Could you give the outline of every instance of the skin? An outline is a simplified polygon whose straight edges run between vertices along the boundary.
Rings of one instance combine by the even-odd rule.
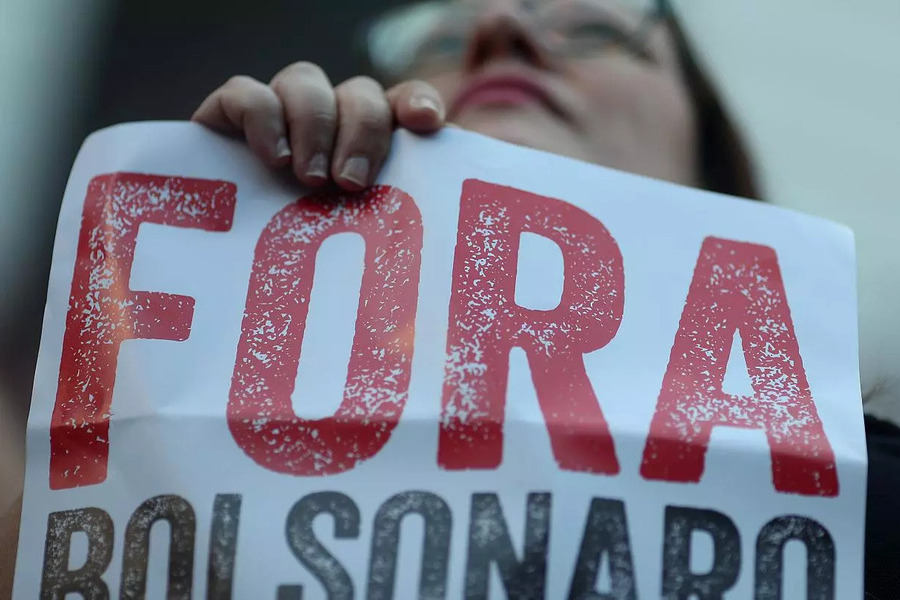
[[[691,185],[697,181],[695,117],[670,33],[663,25],[655,27],[648,39],[648,59],[642,59],[621,51],[591,59],[560,59],[548,54],[531,29],[517,0],[464,0],[484,5],[462,62],[440,74],[402,82],[387,89],[370,77],[358,76],[334,86],[320,66],[300,61],[283,68],[268,84],[246,76],[233,77],[203,100],[191,119],[214,129],[243,136],[256,155],[275,168],[291,168],[300,182],[313,188],[333,183],[347,191],[358,191],[372,184],[388,152],[392,130],[398,126],[423,134],[433,133],[449,123],[499,139],[643,175]],[[459,95],[474,78],[514,74],[539,84],[552,102],[552,108],[541,102],[456,104]],[[22,495],[13,493],[0,504],[0,597],[10,597]],[[3,479],[5,490],[21,490],[20,469]],[[623,19],[637,19],[636,15],[620,6],[616,13]]]
[[[371,77],[354,77],[334,87],[319,66],[303,61],[286,67],[267,84],[244,76],[233,77],[202,102],[192,120],[221,131],[243,134],[253,151],[274,167],[290,166],[301,183],[318,187],[331,180],[344,190],[357,191],[372,183],[389,149],[390,135],[395,125],[426,135],[449,123],[492,137],[639,174],[689,185],[696,181],[695,118],[669,31],[658,25],[648,39],[649,59],[643,60],[624,52],[592,58],[562,60],[549,55],[528,25],[517,0],[481,0],[485,6],[470,39],[466,57],[460,64],[435,76],[405,81],[386,90]],[[473,78],[494,75],[518,74],[541,84],[558,108],[552,111],[542,104],[455,106],[454,101]],[[622,19],[635,22],[638,16],[623,8],[617,9]]]

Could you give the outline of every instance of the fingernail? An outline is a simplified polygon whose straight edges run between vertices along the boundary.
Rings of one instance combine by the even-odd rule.
[[[312,157],[307,167],[306,175],[309,177],[320,178],[324,179],[328,177],[328,159],[326,155],[322,153],[318,153]]]
[[[367,183],[369,167],[369,162],[368,158],[356,156],[350,158],[346,161],[340,174],[341,178],[345,180],[364,187]]]
[[[276,159],[282,159],[291,156],[291,150],[288,142],[285,137],[280,137],[276,145]]]
[[[410,106],[414,109],[419,109],[428,110],[435,113],[442,119],[444,118],[444,109],[442,104],[431,96],[423,95],[411,97]]]

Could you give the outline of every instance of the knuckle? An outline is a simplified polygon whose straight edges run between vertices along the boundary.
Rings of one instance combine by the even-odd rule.
[[[315,64],[303,62],[289,66],[274,78],[269,87],[289,113],[293,113],[295,117],[305,119],[311,114],[321,113],[322,119],[328,121],[333,120],[330,114],[334,109],[334,92],[324,72]],[[310,76],[313,72],[319,75]]]
[[[327,79],[327,78],[322,68],[316,64],[308,61],[298,61],[287,66],[277,73],[273,80],[273,85],[279,84],[283,85],[284,81],[290,79],[311,79],[309,78]]]
[[[269,95],[263,87],[247,87],[245,88],[235,89],[231,92],[223,96],[223,103],[243,112],[264,112],[270,110],[276,110],[278,105],[277,99]]]
[[[339,99],[342,114],[346,116],[345,120],[353,126],[367,130],[379,130],[389,127],[391,119],[390,107],[383,93],[369,93],[357,89],[356,91],[340,94]]]
[[[288,121],[291,128],[293,129],[305,131],[313,130],[318,131],[329,131],[333,129],[335,120],[335,116],[331,111],[319,109],[313,109],[307,108],[306,110],[292,111],[288,112]]]
[[[223,89],[233,92],[251,89],[262,84],[250,76],[242,75],[235,75],[228,79],[223,86]]]
[[[341,85],[347,89],[368,93],[384,94],[383,88],[380,83],[370,76],[360,75],[347,80]]]
[[[389,120],[385,114],[368,110],[359,113],[354,120],[354,128],[363,135],[371,135],[389,131]]]
[[[333,127],[335,120],[335,116],[333,112],[325,110],[311,110],[308,116],[309,121],[314,127],[323,129],[327,128],[329,129]]]
[[[380,156],[386,154],[390,144],[390,128],[385,120],[369,116],[357,118],[350,127],[346,128],[341,138],[341,146],[346,148],[349,154],[353,148],[373,156]]]
[[[278,96],[283,97],[285,94],[285,82],[283,77],[276,76],[271,82],[270,87]]]

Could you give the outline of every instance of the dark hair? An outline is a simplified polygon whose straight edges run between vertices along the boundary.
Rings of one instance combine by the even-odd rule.
[[[659,4],[664,13],[664,21],[672,33],[690,97],[693,104],[697,119],[698,163],[701,187],[708,190],[762,201],[761,191],[756,178],[754,165],[744,140],[725,107],[715,87],[699,64],[691,48],[683,29],[666,1],[660,0]]]

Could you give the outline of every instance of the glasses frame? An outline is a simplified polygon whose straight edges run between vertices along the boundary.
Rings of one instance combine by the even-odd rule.
[[[390,13],[414,6],[422,2],[407,2],[399,4],[365,20],[359,28],[354,40],[354,47],[355,53],[359,58],[363,71],[386,83],[396,83],[402,80],[402,76],[389,73],[384,68],[377,65],[372,52],[370,38],[372,30]],[[666,21],[674,14],[669,0],[654,0],[652,6],[647,9],[634,33],[632,41],[634,46],[630,49],[640,55],[645,53],[647,39],[655,24]],[[453,0],[437,0],[447,2]]]

